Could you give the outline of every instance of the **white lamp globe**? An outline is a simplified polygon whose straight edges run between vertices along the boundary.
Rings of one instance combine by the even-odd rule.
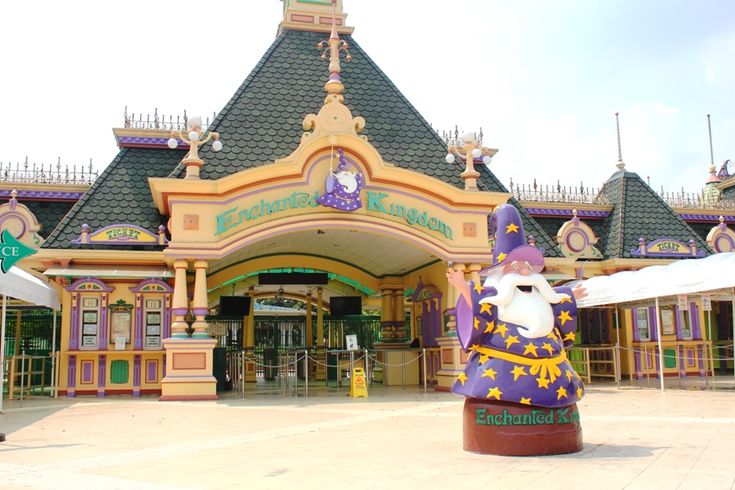
[[[445,159],[448,164],[453,164],[455,161],[455,157],[453,154],[449,153],[450,154],[447,154]]]
[[[177,139],[172,137],[167,142],[168,147],[171,149],[176,149],[178,145],[178,143]]]
[[[190,141],[195,142],[199,140],[199,133],[195,131],[191,131],[188,135]]]
[[[223,147],[223,143],[219,140],[213,141],[212,148],[214,152],[218,152],[222,150]]]
[[[484,155],[486,156],[483,156],[482,161],[484,165],[489,166],[492,162],[492,157],[488,155]]]
[[[472,150],[472,157],[475,158],[479,158],[481,155],[482,157],[482,150],[478,148],[476,148]]]

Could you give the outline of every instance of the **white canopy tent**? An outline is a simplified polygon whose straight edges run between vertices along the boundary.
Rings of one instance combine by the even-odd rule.
[[[700,259],[684,259],[666,265],[646,267],[636,271],[625,271],[606,276],[601,276],[582,281],[575,281],[571,286],[578,284],[586,288],[587,296],[576,301],[580,308],[608,305],[634,306],[636,303],[653,302],[656,308],[659,348],[659,352],[663,352],[661,346],[661,318],[659,305],[661,301],[674,301],[678,295],[709,295],[712,299],[733,301],[733,309],[735,313],[735,253],[719,253]],[[660,384],[663,391],[663,356],[659,355]]]
[[[2,410],[3,400],[4,368],[5,364],[4,360],[7,300],[8,297],[50,308],[55,312],[60,309],[60,302],[56,290],[49,284],[27,272],[17,267],[12,267],[7,273],[0,275],[0,295],[2,295],[2,313],[0,332],[0,339],[2,343],[2,349],[0,349],[0,410]],[[52,353],[56,351],[56,314],[53,314]],[[55,364],[52,359],[52,379],[55,380]]]

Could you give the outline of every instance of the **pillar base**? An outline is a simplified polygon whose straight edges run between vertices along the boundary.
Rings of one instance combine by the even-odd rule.
[[[216,344],[216,339],[188,339],[170,338],[162,341],[166,352],[166,374],[161,383],[161,401],[202,400],[214,400],[218,399],[216,392],[216,380],[213,375],[212,366],[213,349]]]
[[[579,420],[579,414],[576,404],[560,408],[548,408],[523,405],[506,402],[466,398],[463,413],[463,450],[477,453],[510,456],[529,456],[563,454],[581,451],[583,447],[581,426]]]

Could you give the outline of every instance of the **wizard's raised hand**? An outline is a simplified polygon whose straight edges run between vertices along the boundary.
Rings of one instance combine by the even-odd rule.
[[[446,276],[449,283],[457,289],[460,296],[463,297],[469,306],[473,306],[472,305],[471,295],[469,283],[465,280],[464,273],[461,271],[450,268],[447,271]]]
[[[582,287],[581,285],[577,285],[573,290],[572,288],[572,293],[576,301],[589,295],[586,291],[586,288]]]

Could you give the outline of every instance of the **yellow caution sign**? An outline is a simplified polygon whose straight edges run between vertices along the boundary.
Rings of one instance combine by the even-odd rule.
[[[359,367],[353,369],[351,378],[350,387],[350,391],[349,396],[354,398],[359,397],[368,397],[367,384],[366,376],[364,369]]]

